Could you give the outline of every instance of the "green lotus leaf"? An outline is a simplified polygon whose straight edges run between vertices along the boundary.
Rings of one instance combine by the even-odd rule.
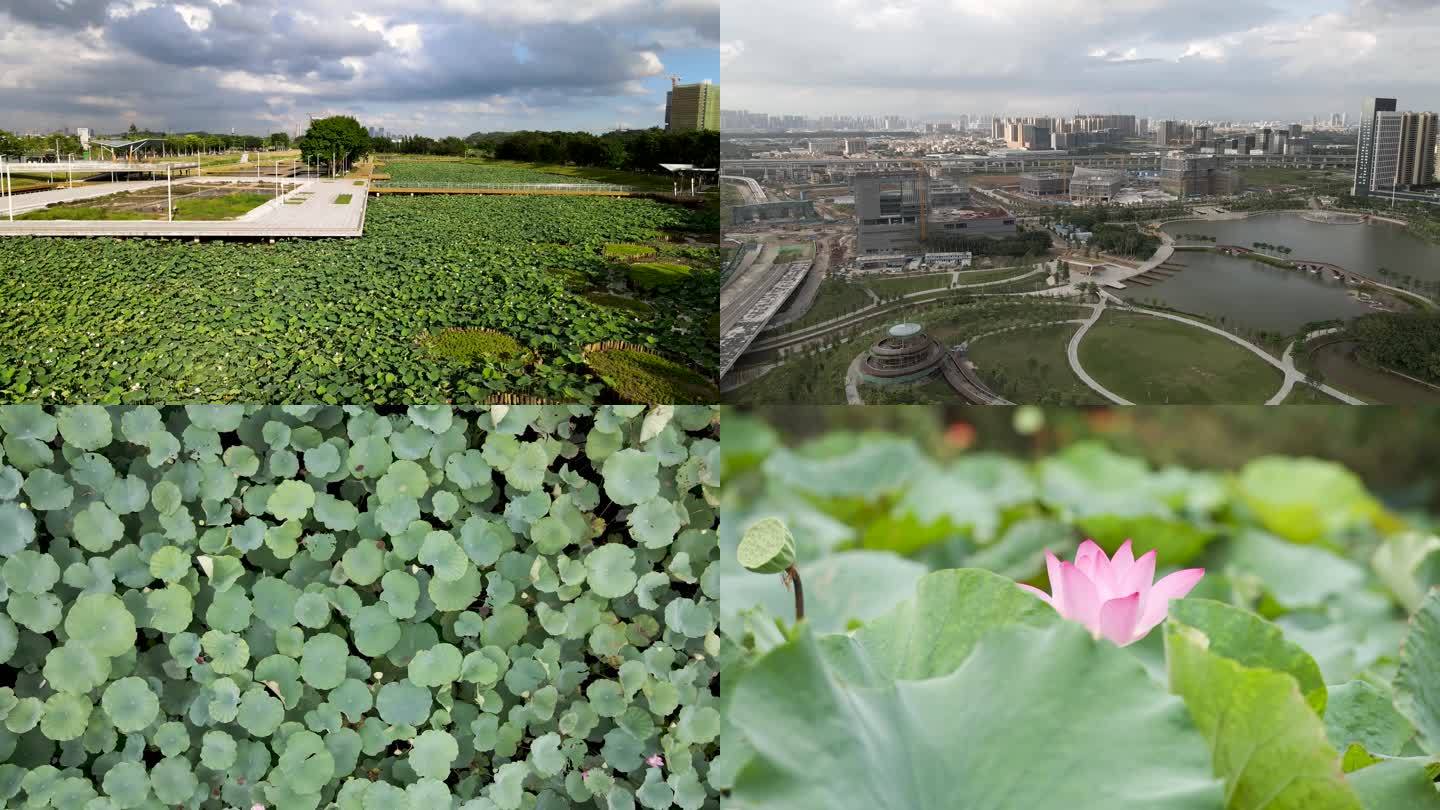
[[[408,761],[412,769],[421,776],[442,781],[450,775],[450,766],[458,755],[459,749],[453,736],[445,732],[432,729],[422,732],[416,739],[411,750]]]
[[[73,740],[83,734],[88,724],[93,706],[91,702],[80,695],[67,692],[58,692],[48,697],[44,705],[44,712],[39,725],[41,733],[50,740],[59,741]]]
[[[530,762],[537,773],[543,776],[557,776],[563,772],[566,761],[561,749],[561,738],[558,734],[551,732],[538,737],[532,745],[530,752]]]
[[[1191,810],[1215,810],[1223,804],[1220,785],[1211,775],[1208,748],[1187,717],[1184,704],[1163,691],[1128,652],[1094,639],[1077,623],[1057,622],[1044,629],[1009,623],[982,637],[953,671],[922,680],[854,680],[835,671],[809,630],[766,654],[744,674],[728,702],[729,719],[756,752],[735,779],[731,797],[739,808],[825,807],[829,810],[887,807],[927,810],[953,807],[956,794],[979,806],[1056,810]],[[1125,762],[1127,767],[1098,780],[1074,780],[1072,774],[1096,762]],[[1109,696],[1125,694],[1128,711],[1113,712]],[[934,628],[925,634],[943,638],[950,633]],[[842,735],[824,729],[847,729]]]
[[[0,578],[10,590],[17,593],[38,594],[49,592],[60,578],[60,569],[52,557],[28,549],[19,552],[5,561],[0,568]]]
[[[227,675],[242,672],[249,660],[249,644],[240,636],[235,633],[218,630],[209,630],[201,638],[201,643],[213,670],[218,674]]]
[[[468,557],[449,532],[435,531],[427,534],[420,548],[418,558],[421,564],[433,567],[435,579],[451,583],[461,578],[470,567]]]
[[[39,594],[17,593],[11,595],[6,606],[7,612],[14,622],[35,633],[47,633],[59,625],[61,617],[61,603],[58,597],[51,593]]]
[[[281,785],[297,794],[304,795],[318,793],[334,775],[335,762],[333,756],[325,746],[321,736],[303,729],[286,738],[273,778]]]
[[[123,536],[123,524],[114,512],[104,503],[97,501],[91,503],[74,517],[74,535],[78,543],[87,550],[96,553],[108,552]]]
[[[367,605],[358,611],[351,624],[356,649],[366,656],[380,656],[390,651],[401,639],[401,630],[395,619],[388,610],[377,605]]]
[[[419,583],[413,576],[405,572],[396,570],[386,573],[382,579],[383,591],[380,598],[385,602],[390,615],[397,619],[408,619],[414,616],[420,593]]]
[[[1324,726],[1290,674],[1266,668],[1248,666],[1208,647],[1210,641],[1202,630],[1188,626],[1172,615],[1165,628],[1165,645],[1171,688],[1184,698],[1194,722],[1213,748],[1214,770],[1226,780],[1227,807],[1242,810],[1305,808],[1360,810],[1360,800],[1342,777],[1339,755],[1326,738]]]
[[[64,628],[71,642],[88,648],[98,656],[114,657],[122,655],[134,648],[137,636],[134,618],[121,600],[111,594],[86,594],[76,598],[65,617]]]
[[[176,583],[191,571],[191,557],[180,549],[173,546],[163,546],[152,554],[149,566],[150,574],[156,578],[168,583]]]
[[[1279,536],[1299,543],[1313,543],[1348,529],[1372,523],[1381,517],[1383,510],[1355,475],[1334,462],[1303,458],[1266,457],[1249,462],[1242,471],[1236,485],[1240,497],[1254,512],[1266,529]]]
[[[315,489],[303,481],[287,480],[278,484],[267,501],[266,507],[268,512],[280,520],[301,520],[308,514],[316,499]]]
[[[425,470],[419,465],[412,461],[402,459],[394,462],[378,482],[376,492],[381,502],[386,503],[394,500],[403,499],[419,500],[428,491],[429,481]]]
[[[199,785],[199,781],[193,772],[189,761],[183,757],[170,756],[157,763],[150,773],[151,786],[157,799],[164,803],[174,805],[183,805],[194,795]]]
[[[445,477],[463,489],[470,489],[491,483],[492,470],[480,451],[471,449],[461,453],[452,454],[445,462]]]
[[[98,450],[110,444],[112,437],[110,415],[104,407],[89,405],[61,408],[57,417],[59,433],[66,443],[88,451]]]
[[[587,580],[597,595],[610,599],[617,599],[627,595],[633,590],[638,580],[634,569],[636,557],[633,550],[626,546],[615,544],[605,544],[588,553],[585,559]]]
[[[1413,739],[1416,733],[1415,728],[1394,706],[1391,696],[1369,683],[1357,680],[1328,688],[1328,701],[1323,715],[1328,738],[1337,750],[1344,751],[1352,744],[1359,743],[1370,753],[1398,757],[1406,743]]]
[[[1417,612],[1411,617],[1410,626],[1401,651],[1400,665],[1395,680],[1395,706],[1417,729],[1425,750],[1433,754],[1440,753],[1440,589],[1431,589]]]
[[[235,741],[227,734],[219,730],[206,732],[203,736],[200,758],[203,765],[211,770],[220,771],[228,770],[235,762],[237,751]]]
[[[320,633],[306,640],[300,665],[300,675],[305,682],[316,689],[326,690],[334,688],[344,681],[348,652],[348,647],[343,639],[331,633]]]
[[[166,633],[178,633],[187,629],[193,618],[193,599],[189,591],[178,585],[172,584],[160,589],[150,591],[146,596],[146,604],[150,613],[149,626]]]
[[[264,689],[257,686],[246,691],[241,701],[237,722],[253,736],[259,738],[267,737],[275,732],[284,720],[284,709],[280,701]]]
[[[18,552],[35,541],[35,517],[32,512],[15,503],[0,502],[0,555],[9,556]]]
[[[159,703],[158,698],[142,678],[131,676],[112,682],[104,691],[101,703],[106,714],[117,729],[125,733],[141,731],[155,721],[159,711]]]
[[[627,520],[635,537],[647,548],[656,549],[663,548],[671,543],[682,525],[682,520],[675,504],[662,498],[653,498],[637,506],[630,514]]]
[[[47,683],[57,691],[78,694],[86,694],[104,684],[109,678],[111,670],[111,659],[107,656],[98,656],[87,646],[70,643],[53,648],[46,656],[43,673]]]
[[[655,497],[659,491],[659,481],[658,476],[659,462],[656,457],[628,447],[608,457],[602,465],[605,493],[615,502],[622,505],[636,505]]]
[[[150,786],[148,775],[143,764],[130,761],[122,761],[113,766],[105,775],[103,781],[104,790],[116,807],[123,810],[142,806],[149,796]]]
[[[167,757],[174,757],[188,750],[190,743],[189,733],[183,723],[169,721],[159,725],[156,729],[152,738],[152,743]]]
[[[374,542],[362,542],[346,551],[342,556],[341,564],[347,577],[357,585],[368,585],[379,579],[383,572],[384,560],[382,551]]]
[[[1317,664],[1305,650],[1285,638],[1278,627],[1245,610],[1211,600],[1199,599],[1184,599],[1170,603],[1169,614],[1172,621],[1200,630],[1208,640],[1208,651],[1248,667],[1264,668],[1289,674],[1294,678],[1306,700],[1317,714],[1324,715],[1327,696],[1324,680]]]
[[[433,695],[429,690],[419,686],[408,680],[402,680],[384,684],[378,692],[375,703],[378,714],[384,722],[394,725],[420,725],[429,715]]]
[[[409,680],[422,687],[445,687],[459,679],[462,662],[462,656],[458,648],[449,644],[442,643],[433,647],[418,651],[410,661],[408,669]]]
[[[330,604],[323,595],[313,592],[308,592],[303,594],[296,600],[294,609],[296,621],[302,626],[313,629],[323,628],[330,622]]]

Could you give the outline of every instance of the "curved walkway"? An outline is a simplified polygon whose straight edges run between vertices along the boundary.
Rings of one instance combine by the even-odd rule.
[[[1359,405],[1365,402],[1327,385],[1311,382],[1296,368],[1291,359],[1279,360],[1252,342],[1205,322],[1172,313],[1131,306],[1102,289],[1100,293],[1103,299],[1112,301],[1125,310],[1167,319],[1199,328],[1220,336],[1247,349],[1284,374],[1281,388],[1265,403],[1271,405],[1280,404],[1289,393],[1297,382],[1310,385],[1347,404]],[[1078,364],[1078,342],[1103,312],[1104,302],[1096,305],[1091,317],[1073,336],[1067,351],[1073,369],[1090,387],[1118,404],[1134,404],[1123,400],[1096,383]]]
[[[1133,405],[1135,404],[1110,391],[1089,375],[1081,365],[1078,358],[1078,347],[1081,340],[1098,319],[1105,309],[1106,298],[1102,297],[1100,301],[1094,304],[1091,315],[1081,325],[1072,336],[1067,346],[1067,357],[1072,370],[1086,385],[1111,402],[1120,405]]]

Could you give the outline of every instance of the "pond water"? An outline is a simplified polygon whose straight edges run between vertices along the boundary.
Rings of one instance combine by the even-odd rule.
[[[1296,213],[1273,213],[1252,216],[1244,219],[1212,221],[1181,221],[1163,227],[1171,235],[1186,233],[1214,235],[1219,243],[1250,247],[1255,241],[1281,245],[1292,248],[1287,259],[1309,259],[1331,263],[1381,281],[1391,281],[1377,272],[1382,266],[1393,272],[1392,278],[1406,274],[1429,281],[1440,281],[1440,245],[1431,244],[1409,233],[1404,226],[1386,222],[1374,222],[1359,224],[1332,224],[1308,221]]]
[[[1131,283],[1118,295],[1141,305],[1156,303],[1183,312],[1206,316],[1248,329],[1293,333],[1309,322],[1332,319],[1347,319],[1375,311],[1351,295],[1351,288],[1333,278],[1328,272],[1317,275],[1302,271],[1286,270],[1247,259],[1200,251],[1177,251],[1169,263],[1185,267],[1167,279],[1144,286]]]
[[[1312,359],[1326,382],[1368,402],[1398,405],[1432,405],[1440,403],[1440,390],[1364,365],[1354,358],[1355,343],[1348,341],[1338,341],[1321,346],[1312,351]]]

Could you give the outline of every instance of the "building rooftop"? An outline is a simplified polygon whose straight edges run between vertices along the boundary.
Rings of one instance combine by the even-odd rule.
[[[922,329],[921,325],[917,323],[903,323],[892,326],[887,333],[892,337],[902,338],[912,336],[919,333]]]

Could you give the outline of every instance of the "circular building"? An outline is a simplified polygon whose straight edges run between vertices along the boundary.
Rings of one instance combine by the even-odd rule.
[[[861,363],[860,372],[867,382],[879,384],[907,383],[924,378],[939,370],[945,354],[945,348],[924,332],[918,323],[902,323],[891,327],[884,337],[871,346]]]

